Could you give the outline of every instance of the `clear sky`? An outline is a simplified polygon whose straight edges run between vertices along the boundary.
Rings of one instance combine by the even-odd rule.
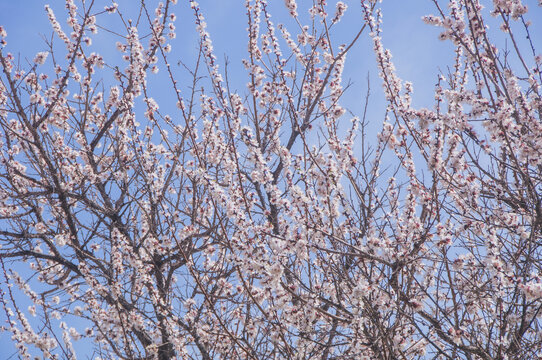
[[[440,65],[449,60],[450,46],[437,40],[438,30],[421,22],[420,16],[435,12],[430,0],[385,0],[382,4],[384,16],[384,35],[385,45],[392,50],[398,71],[400,76],[415,83],[415,91],[425,95],[425,87],[430,92],[435,81],[436,73]],[[65,25],[64,1],[54,1],[26,0],[22,1],[0,0],[0,22],[8,31],[8,45],[7,50],[20,55],[22,61],[33,58],[36,52],[46,50],[42,36],[50,37],[51,31],[44,9],[44,4],[50,3],[62,25]],[[239,74],[239,91],[244,85],[247,79],[239,61],[246,56],[246,32],[247,22],[244,7],[244,0],[201,0],[200,4],[208,24],[208,29],[212,37],[215,52],[221,63],[226,55],[230,62],[230,74],[234,75]],[[348,56],[345,80],[350,79],[354,84],[353,89],[346,94],[346,103],[356,114],[361,108],[360,99],[364,98],[366,86],[366,76],[370,76],[375,111],[382,108],[382,102],[377,100],[380,89],[370,40],[366,34]],[[182,51],[179,57],[189,65],[196,54],[197,39],[193,24],[193,17],[187,4],[180,0],[174,11],[177,15],[177,39],[173,42],[174,50]],[[361,11],[359,1],[346,1],[350,8],[339,25],[339,30],[336,34],[337,43],[346,42],[351,39],[362,23]],[[93,47],[106,55],[110,52],[114,54],[114,37],[101,31],[93,41]],[[275,23],[284,21],[286,13],[282,1],[270,1]],[[137,9],[136,1],[125,0],[117,2],[126,13],[126,5],[134,4],[132,8]],[[298,0],[300,11],[313,1],[308,0]],[[103,47],[108,42],[110,47]],[[111,17],[113,23],[117,18]]]
[[[405,80],[412,81],[414,85],[414,105],[431,107],[433,103],[432,91],[440,70],[447,72],[446,67],[452,64],[452,49],[449,43],[438,41],[439,30],[423,23],[420,18],[424,15],[437,13],[431,0],[384,0],[381,5],[384,13],[383,36],[385,46],[392,51],[399,76]],[[244,0],[201,0],[200,4],[207,23],[222,70],[225,56],[230,60],[229,74],[234,87],[242,92],[247,78],[240,61],[246,56],[247,40],[246,32],[247,22],[244,7]],[[37,52],[46,50],[43,37],[50,37],[52,31],[43,7],[47,2],[39,0],[0,0],[0,25],[6,27],[8,44],[6,50],[19,57],[21,62],[31,61]],[[371,42],[365,33],[361,40],[348,55],[345,71],[344,81],[351,80],[354,84],[345,96],[343,104],[356,114],[361,114],[367,85],[366,78],[370,78],[372,95],[369,110],[370,127],[376,132],[380,128],[385,108]],[[174,54],[189,66],[193,64],[197,51],[197,36],[194,30],[194,18],[186,1],[180,0],[174,11],[177,15],[177,39],[173,40]],[[359,1],[346,1],[350,8],[339,26],[340,31],[336,33],[337,43],[348,42],[363,23]],[[101,32],[94,38],[92,48],[106,56],[118,56],[114,49],[116,36]],[[534,9],[526,16],[533,21],[532,34],[542,34],[542,21],[535,21],[542,18],[542,11],[535,0],[527,0],[523,2]],[[0,359],[8,359],[15,351],[8,334],[0,333]],[[269,0],[275,23],[282,22],[286,14],[281,0]],[[66,27],[63,1],[49,0],[62,25]],[[124,12],[133,3],[133,10],[138,8],[139,0],[118,1]],[[312,0],[298,0],[299,11],[307,8]],[[0,326],[4,325],[5,314],[0,312]],[[490,22],[490,26],[496,28],[497,22]],[[150,80],[159,87],[159,80]],[[484,1],[487,6],[491,7],[491,1]],[[98,10],[104,7],[99,0]],[[161,108],[168,105],[160,103]],[[111,21],[118,19],[111,16]]]

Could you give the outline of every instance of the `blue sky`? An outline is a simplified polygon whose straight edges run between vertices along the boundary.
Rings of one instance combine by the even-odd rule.
[[[385,0],[382,5],[384,16],[384,45],[392,50],[399,75],[405,79],[414,81],[416,94],[421,98],[426,96],[426,88],[431,91],[439,65],[449,60],[450,45],[437,40],[438,30],[421,22],[420,16],[435,12],[430,0]],[[50,37],[51,31],[43,6],[48,3],[53,7],[61,24],[65,26],[63,1],[52,1],[28,0],[22,1],[0,0],[0,22],[8,31],[8,45],[7,50],[21,56],[21,60],[33,58],[36,52],[46,50],[42,36]],[[239,74],[241,79],[239,86],[241,91],[246,79],[240,61],[246,54],[246,19],[243,0],[201,0],[200,4],[208,24],[208,29],[212,37],[215,53],[222,63],[225,55],[230,61],[230,74]],[[372,92],[376,98],[380,91],[371,43],[368,36],[363,36],[360,42],[353,48],[346,66],[345,78],[353,81],[354,86],[347,96],[347,102],[354,112],[359,99],[364,98],[367,73],[371,80]],[[197,39],[193,24],[193,17],[188,6],[180,0],[174,11],[177,15],[177,39],[173,42],[174,50],[182,50],[182,60],[189,65],[196,54]],[[349,41],[362,22],[360,6],[358,1],[347,1],[350,9],[339,25],[339,30],[336,34],[337,43]],[[104,54],[114,53],[114,37],[101,31],[93,41],[92,47]],[[273,19],[276,23],[284,21],[286,13],[283,8],[282,1],[271,1],[271,10],[274,15]],[[130,1],[119,1],[121,8],[127,13],[126,6]],[[300,11],[311,1],[301,0],[299,4]],[[109,47],[103,48],[105,43],[109,43]],[[112,23],[118,18],[111,17]],[[101,17],[102,21],[108,17]]]
[[[381,6],[384,14],[383,31],[384,45],[392,51],[398,74],[404,80],[412,81],[414,85],[414,104],[418,106],[431,107],[433,100],[432,92],[439,70],[446,71],[446,66],[451,65],[453,52],[449,43],[437,40],[439,30],[423,23],[420,17],[436,12],[431,0],[384,0]],[[224,56],[228,56],[230,63],[229,71],[233,86],[242,93],[247,77],[240,62],[246,55],[246,19],[243,0],[201,0],[200,5],[206,18],[217,56],[223,70]],[[8,30],[7,50],[20,58],[23,64],[27,58],[30,62],[37,52],[46,50],[42,35],[50,36],[51,29],[43,7],[47,2],[36,0],[0,0],[0,24]],[[369,110],[370,131],[377,132],[384,117],[385,106],[369,37],[365,34],[348,55],[346,64],[344,80],[351,80],[354,84],[345,95],[343,104],[356,114],[361,114],[366,90],[366,77],[370,77],[372,94]],[[197,36],[194,30],[194,18],[187,3],[181,0],[174,10],[177,15],[177,39],[172,42],[174,48],[173,59],[177,56],[189,66],[194,63],[197,52]],[[350,7],[336,34],[337,43],[348,42],[363,23],[359,1],[345,1]],[[118,56],[114,49],[115,36],[102,32],[94,39],[92,47],[107,56]],[[0,359],[5,359],[15,351],[7,335],[0,333],[0,344],[9,344],[0,348]],[[270,0],[274,23],[283,21],[285,14],[281,1]],[[65,15],[62,1],[49,0],[60,22],[65,27]],[[534,9],[526,18],[533,19],[542,19],[542,9],[536,7],[537,0],[523,1]],[[532,34],[542,33],[542,24],[533,23]],[[134,0],[118,1],[122,9],[127,5],[140,3]],[[313,1],[299,0],[299,12]],[[161,77],[150,79],[150,84],[160,86]],[[0,312],[0,321],[4,324],[5,314]],[[489,22],[490,26],[497,27],[497,22]],[[161,107],[167,108],[167,104],[160,103]],[[183,70],[178,68],[182,78]],[[118,18],[111,17],[112,22]]]

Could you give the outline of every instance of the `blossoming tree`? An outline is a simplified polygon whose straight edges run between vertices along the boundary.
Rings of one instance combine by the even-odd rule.
[[[128,20],[121,6],[90,0],[66,0],[67,25],[59,23],[52,8],[45,7],[55,35],[26,67],[13,56],[5,28],[1,28],[0,139],[0,266],[3,331],[9,332],[21,358],[191,359],[533,359],[542,354],[542,101],[540,94],[542,60],[529,30],[528,9],[520,0],[473,0],[427,1],[435,14],[423,20],[442,29],[441,39],[452,43],[456,55],[449,73],[438,74],[433,108],[415,108],[411,103],[412,85],[399,79],[381,37],[381,13],[376,0],[361,0],[358,26],[343,45],[334,44],[336,26],[347,9],[346,3],[326,4],[325,0],[283,2],[289,18],[276,24],[267,0],[246,0],[247,50],[244,62],[248,89],[235,93],[214,52],[202,10],[195,1],[140,2],[138,20]],[[387,104],[386,120],[368,119],[367,113],[353,116],[342,106],[343,70],[350,50],[363,36],[371,37]],[[199,56],[188,83],[179,81],[176,63],[170,52],[175,45],[175,7],[190,7],[199,38]],[[107,18],[119,22],[119,59],[88,50],[97,32],[114,32],[101,23]],[[158,98],[149,82],[157,71],[168,79],[169,95]],[[365,124],[369,121],[381,125],[376,141],[370,141]],[[502,22],[501,29],[489,33],[486,24],[488,14]],[[498,48],[491,37],[505,37],[511,48]]]

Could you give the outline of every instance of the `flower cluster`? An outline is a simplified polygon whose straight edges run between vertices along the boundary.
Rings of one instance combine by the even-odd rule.
[[[240,64],[223,64],[216,54],[201,6],[190,0],[198,48],[195,66],[181,74],[170,61],[171,39],[180,45],[191,36],[177,37],[173,1],[158,2],[151,12],[150,1],[143,1],[136,20],[114,2],[66,0],[69,34],[64,33],[51,8],[46,7],[56,40],[25,69],[10,54],[0,50],[0,148],[0,250],[0,305],[7,318],[6,327],[21,357],[72,358],[90,345],[105,358],[296,358],[415,359],[444,356],[469,359],[530,358],[540,349],[540,306],[542,299],[540,244],[542,217],[540,209],[542,138],[539,58],[534,43],[525,51],[514,35],[515,21],[530,35],[526,7],[518,0],[495,0],[492,13],[506,22],[501,32],[515,47],[504,55],[490,38],[500,30],[487,28],[480,2],[453,0],[423,21],[442,30],[439,39],[451,42],[454,58],[447,75],[437,75],[431,107],[415,108],[414,85],[400,79],[382,37],[383,17],[377,1],[363,1],[358,34],[339,46],[339,26],[349,28],[353,17],[345,17],[346,2],[313,1],[310,5],[288,0],[278,5],[289,18],[275,25],[270,0],[246,0],[247,53]],[[362,37],[368,28],[386,102],[385,116],[374,139],[367,124],[371,114],[349,115],[344,99],[351,50]],[[118,36],[117,54],[99,53],[98,27]],[[236,91],[238,76],[245,89]],[[229,69],[240,67],[233,80]],[[54,72],[46,73],[47,64],[53,63]]]

